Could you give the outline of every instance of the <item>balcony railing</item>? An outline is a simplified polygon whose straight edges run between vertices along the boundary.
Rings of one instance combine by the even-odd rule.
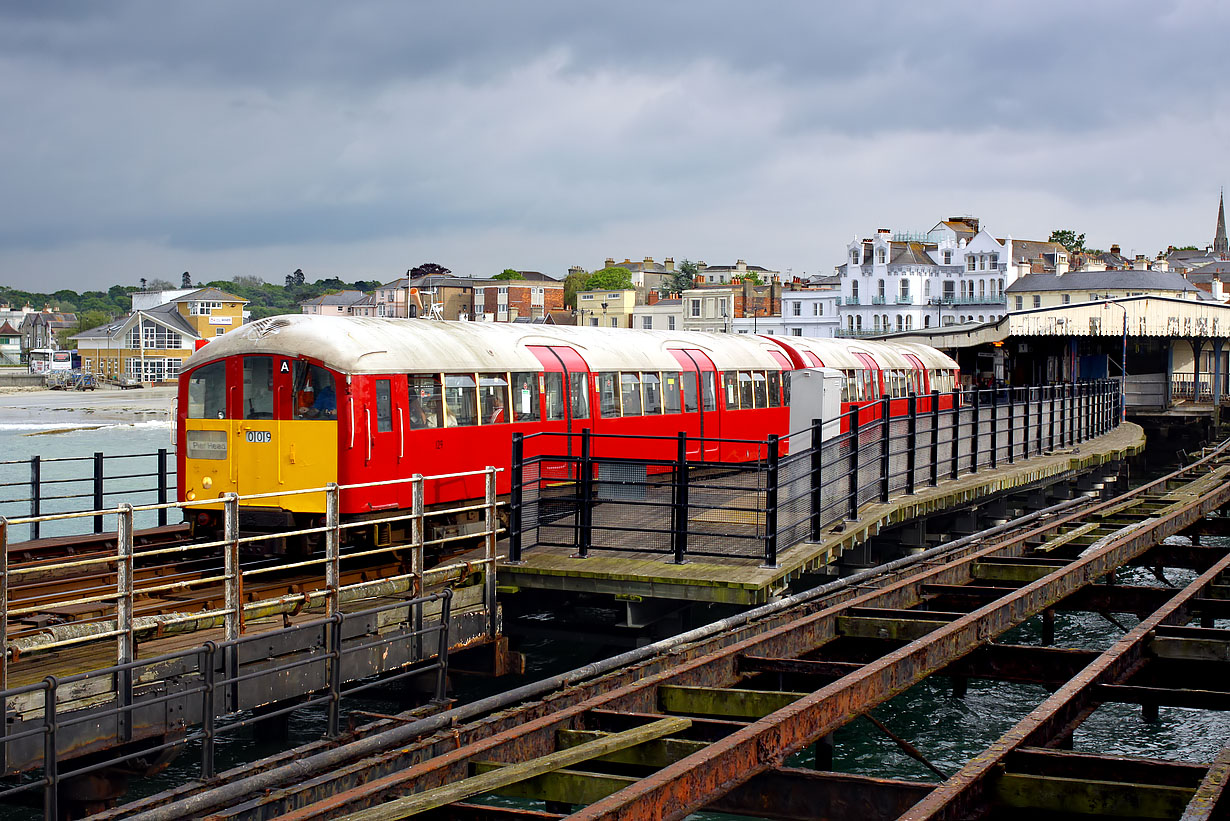
[[[913,300],[911,296],[905,295],[900,295],[896,297],[896,304],[900,305],[905,304],[913,304]]]
[[[845,305],[860,305],[859,297],[855,296],[845,297]]]
[[[882,305],[886,304],[886,296],[875,296],[872,300],[872,304],[878,305]]]
[[[947,296],[937,297],[932,297],[928,299],[928,304],[932,305],[953,306],[980,305],[1006,305],[1006,296],[1002,295],[988,296],[954,297]]]

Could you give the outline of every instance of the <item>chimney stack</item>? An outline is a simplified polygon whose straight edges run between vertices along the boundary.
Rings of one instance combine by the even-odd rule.
[[[650,290],[647,297],[647,305],[653,305],[657,304],[660,298],[659,292],[656,290]]]
[[[664,258],[663,264],[667,271],[673,273],[675,270],[675,263],[672,257]]]

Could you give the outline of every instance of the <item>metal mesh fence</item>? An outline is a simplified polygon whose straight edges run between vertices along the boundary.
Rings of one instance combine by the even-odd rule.
[[[713,462],[580,456],[591,452],[569,441],[569,454],[538,454],[514,465],[514,483],[519,483],[521,505],[516,517],[523,547],[563,547],[582,555],[595,551],[686,557],[690,555],[771,560],[777,552],[811,538],[814,533],[857,515],[858,509],[887,495],[892,497],[972,472],[1000,467],[1096,435],[1119,421],[1112,410],[1118,394],[1109,382],[1072,392],[1055,389],[965,392],[954,409],[952,393],[934,408],[934,398],[912,414],[878,418],[885,404],[863,408],[861,425],[849,413],[825,431],[829,438],[804,446],[800,434],[761,442],[727,440],[718,444],[723,453],[730,444],[759,457],[744,462]],[[688,446],[692,454],[706,449]]]

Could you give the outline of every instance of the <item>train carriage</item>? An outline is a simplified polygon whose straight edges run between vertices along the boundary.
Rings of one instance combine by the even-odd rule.
[[[242,501],[240,525],[247,533],[320,523],[324,510],[323,493],[290,494],[334,482],[346,485],[477,470],[489,465],[509,468],[512,432],[564,434],[567,448],[582,430],[635,438],[638,457],[674,459],[677,434],[688,434],[688,459],[715,462],[756,460],[762,453],[758,445],[768,434],[789,432],[789,374],[798,368],[834,367],[847,375],[843,409],[887,395],[927,392],[938,370],[955,369],[953,361],[931,350],[927,364],[916,350],[870,342],[532,325],[343,317],[285,316],[257,321],[209,343],[185,362],[181,372],[177,419],[180,499],[199,503],[232,492],[264,498]],[[349,520],[379,517],[411,505],[411,485],[402,483],[347,490],[341,494],[341,514]],[[481,475],[429,483],[424,500],[429,508],[483,496]],[[217,532],[220,503],[200,506],[195,523],[202,530]],[[593,456],[626,451],[629,439],[592,438]],[[358,528],[346,532],[395,541],[403,534]],[[508,493],[509,471],[497,477],[497,493]]]

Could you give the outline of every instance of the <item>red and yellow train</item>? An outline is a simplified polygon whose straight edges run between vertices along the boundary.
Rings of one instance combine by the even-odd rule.
[[[229,493],[274,495],[241,503],[241,525],[246,532],[316,525],[324,514],[323,493],[280,495],[333,482],[346,485],[510,466],[512,433],[560,432],[672,437],[687,433],[690,459],[721,462],[755,459],[760,448],[730,440],[763,440],[769,434],[787,435],[790,423],[790,372],[826,366],[843,372],[842,411],[858,406],[862,422],[879,415],[880,397],[890,396],[890,414],[904,414],[909,394],[919,395],[919,411],[930,411],[933,390],[949,408],[958,375],[955,361],[927,346],[852,340],[490,323],[295,315],[259,320],[210,342],[186,361],[180,376],[177,416],[178,498],[196,503]],[[381,517],[411,505],[412,485],[405,483],[342,491],[341,515],[350,521]],[[430,507],[483,497],[481,475],[429,483],[424,502]],[[222,502],[194,508],[197,526],[216,532]],[[596,437],[593,456],[628,445]],[[498,475],[497,493],[508,493],[509,471]],[[642,454],[674,458],[675,444],[662,442],[663,454]]]

